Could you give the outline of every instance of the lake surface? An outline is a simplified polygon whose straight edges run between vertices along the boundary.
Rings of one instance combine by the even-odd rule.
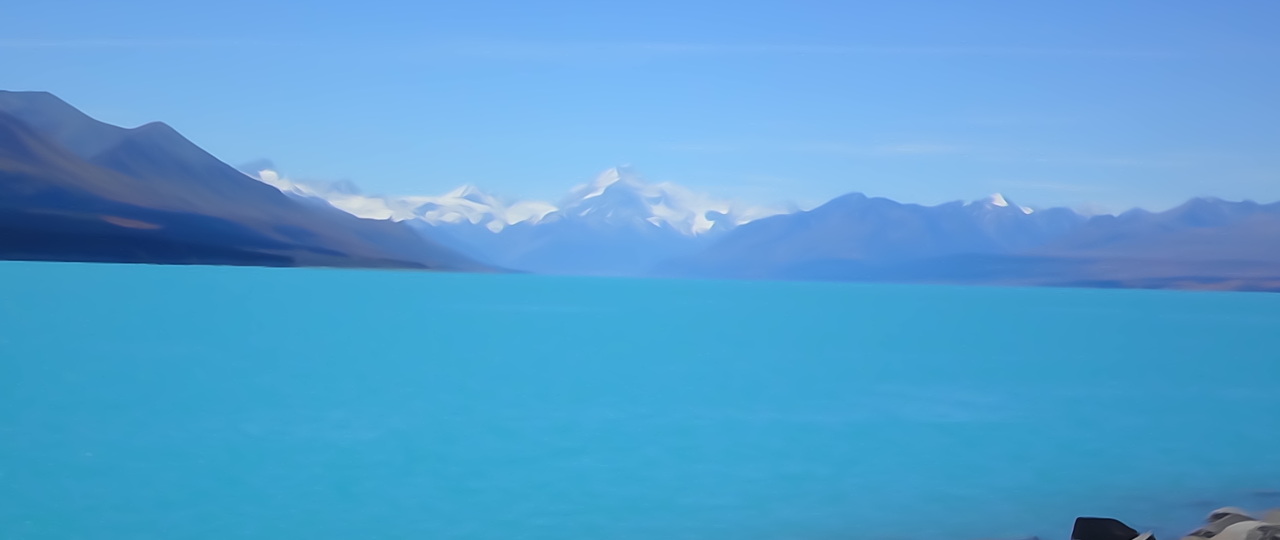
[[[396,539],[791,540],[1067,537],[1076,515],[1108,515],[1176,537],[1216,505],[1280,507],[1280,295],[1257,294],[742,282],[653,281],[325,270],[0,263],[0,539]]]

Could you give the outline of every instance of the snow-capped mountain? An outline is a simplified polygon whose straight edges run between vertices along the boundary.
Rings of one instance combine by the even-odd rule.
[[[522,201],[508,202],[496,196],[469,185],[464,185],[446,194],[439,196],[409,196],[400,199],[412,208],[413,218],[431,225],[456,224],[479,225],[496,234],[509,226],[522,223],[538,223],[548,214],[556,210],[555,206],[541,201]]]
[[[725,231],[752,220],[782,212],[758,208],[743,208],[723,199],[719,199],[667,182],[652,184],[645,183],[631,167],[614,167],[601,173],[592,182],[576,186],[562,203],[559,210],[547,216],[547,221],[571,219],[608,226],[651,226],[670,229],[690,237]]]
[[[349,183],[333,184],[299,182],[287,179],[262,162],[245,173],[288,194],[320,204],[327,204],[363,218],[406,222],[430,239],[500,267],[543,273],[580,273],[602,275],[642,275],[665,259],[694,252],[730,230],[754,220],[786,212],[784,208],[749,207],[703,194],[669,182],[649,184],[630,167],[615,167],[602,172],[591,181],[572,188],[559,205],[533,200],[510,201],[467,185],[440,196],[366,196]]]
[[[363,195],[350,183],[321,185],[293,182],[266,168],[254,176],[288,193],[334,206],[361,217],[406,221],[427,238],[497,266],[542,273],[581,273],[615,275],[644,275],[668,260],[702,253],[702,257],[754,243],[736,232],[744,227],[757,233],[783,227],[787,232],[768,233],[786,241],[768,248],[753,246],[746,251],[760,257],[776,248],[779,260],[816,257],[823,253],[839,258],[901,259],[948,253],[992,253],[1033,247],[1078,226],[1084,218],[1066,209],[1050,209],[1040,212],[1015,204],[999,193],[979,200],[924,207],[854,193],[837,198],[813,211],[797,213],[740,205],[667,182],[647,184],[630,166],[610,168],[586,183],[574,187],[558,205],[537,201],[509,201],[466,185],[443,195],[386,197]]]
[[[970,206],[991,211],[998,209],[1004,209],[1015,210],[1023,214],[1030,214],[1034,212],[1032,208],[1018,205],[1011,203],[1002,193],[995,193],[985,198],[971,203]]]
[[[479,225],[495,233],[515,224],[536,224],[570,220],[602,226],[653,227],[669,229],[690,237],[727,230],[755,219],[783,213],[785,209],[743,206],[667,182],[648,185],[631,167],[615,167],[602,172],[593,181],[574,187],[559,206],[547,202],[531,200],[508,201],[470,185],[462,186],[440,196],[366,196],[348,182],[334,184],[299,182],[285,178],[273,169],[250,170],[245,173],[290,195],[321,200],[359,217],[397,221],[418,220],[430,225]]]
[[[548,203],[537,201],[520,201],[509,203],[474,186],[464,185],[440,196],[412,196],[390,197],[364,195],[353,185],[348,182],[329,184],[296,182],[282,177],[275,170],[263,169],[250,174],[263,182],[273,186],[288,194],[326,202],[335,207],[362,218],[398,221],[418,220],[430,225],[463,224],[478,225],[496,233],[511,225],[527,222],[536,222],[557,208]]]

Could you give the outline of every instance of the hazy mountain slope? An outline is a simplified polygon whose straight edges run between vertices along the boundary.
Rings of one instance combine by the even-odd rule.
[[[707,241],[703,238],[682,235],[669,229],[646,225],[632,227],[622,226],[594,226],[565,220],[544,225],[527,227],[512,233],[523,233],[524,238],[513,236],[506,240],[516,240],[503,252],[509,267],[538,273],[584,275],[621,276],[645,276],[657,261],[693,252]]]
[[[643,276],[659,261],[691,253],[705,245],[713,238],[737,225],[730,203],[702,198],[675,186],[646,184],[629,168],[612,168],[599,175],[593,182],[574,188],[558,208],[535,223],[503,231],[499,237],[499,256],[506,266],[541,273],[590,275]]]
[[[1087,220],[1064,208],[1030,212],[996,197],[976,203],[922,207],[852,194],[809,212],[774,217],[745,225],[697,255],[668,262],[660,267],[661,275],[777,279],[986,284],[1280,290],[1280,204],[1265,205],[1198,199],[1164,213],[1136,210],[1117,216],[1099,216]]]
[[[88,159],[118,143],[128,130],[96,120],[48,92],[17,92],[0,90],[0,111],[22,121],[51,142],[61,146],[77,156]]]
[[[1098,216],[1073,233],[1035,252],[1039,254],[1083,257],[1194,261],[1254,261],[1280,264],[1280,203],[1264,205],[1249,201],[1233,202],[1203,198],[1193,200],[1160,214],[1137,210],[1116,216]]]

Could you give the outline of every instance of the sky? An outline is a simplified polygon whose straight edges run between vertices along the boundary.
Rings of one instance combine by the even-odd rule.
[[[579,0],[434,2],[229,0],[214,2],[48,0],[8,3],[0,20],[0,89],[50,91],[100,120],[128,127],[161,119],[229,164],[268,159],[291,179],[350,180],[374,195],[438,194],[467,183],[510,197],[555,200],[608,167],[629,163],[650,181],[667,181],[746,202],[815,204],[851,191],[924,204],[976,199],[997,191],[1018,204],[1118,211],[1135,206],[1161,210],[1198,195],[1277,202],[1280,192],[1280,1],[1124,1],[1031,2],[681,1],[608,2]]]

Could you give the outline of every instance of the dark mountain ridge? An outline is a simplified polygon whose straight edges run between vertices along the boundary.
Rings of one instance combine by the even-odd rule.
[[[285,266],[382,267],[481,270],[485,268],[462,254],[428,241],[403,224],[360,219],[332,208],[303,204],[217,160],[166,125],[154,122],[134,129],[117,128],[94,120],[47,93],[0,92],[0,221],[5,228],[0,239],[0,257],[14,259],[119,261],[123,262],[238,264],[261,264],[266,261]]]

